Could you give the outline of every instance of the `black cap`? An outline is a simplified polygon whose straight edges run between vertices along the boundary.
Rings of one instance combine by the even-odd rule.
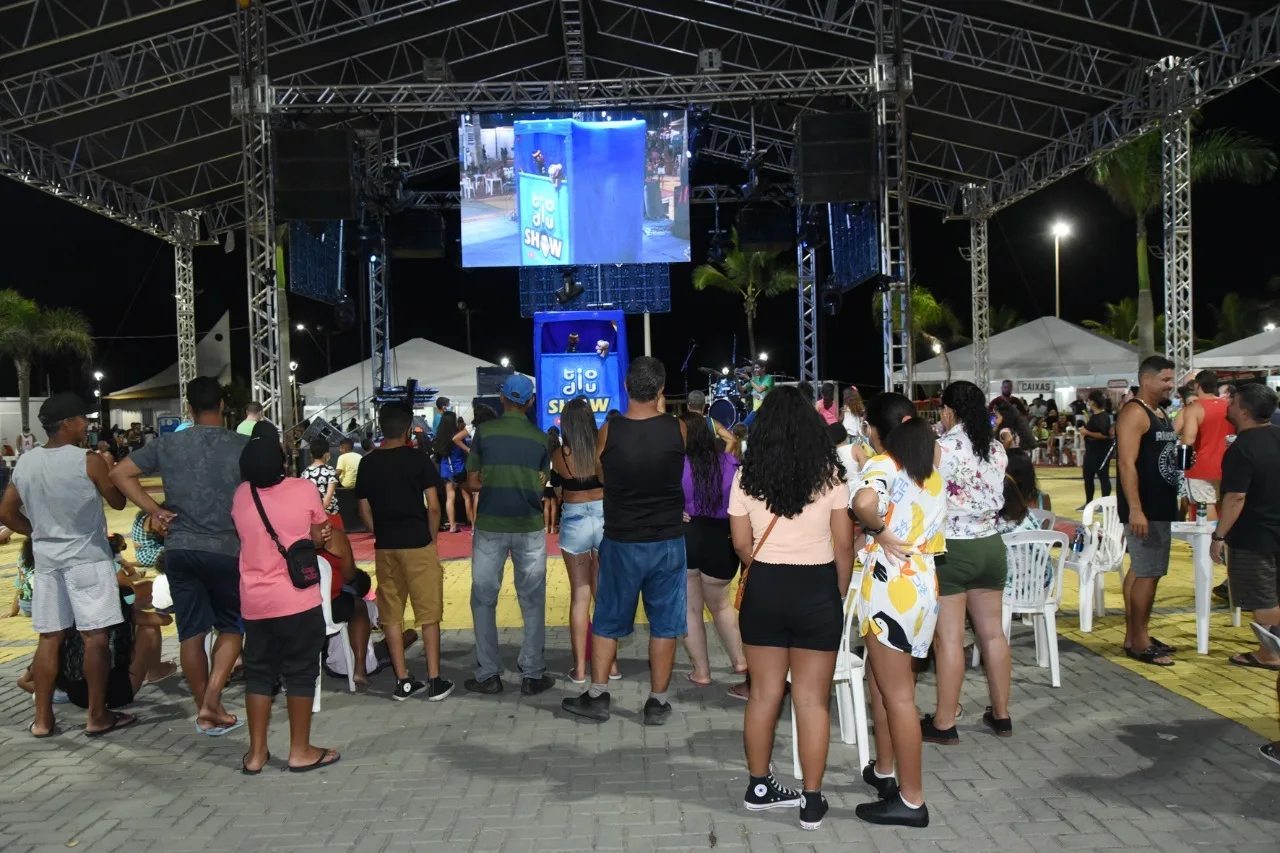
[[[38,418],[42,424],[52,424],[76,417],[87,416],[94,410],[89,406],[74,392],[61,392],[46,399],[39,409]]]

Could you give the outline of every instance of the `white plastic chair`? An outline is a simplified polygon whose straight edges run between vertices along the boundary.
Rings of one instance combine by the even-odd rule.
[[[1079,611],[1080,631],[1087,633],[1092,632],[1094,616],[1105,617],[1105,574],[1115,571],[1123,584],[1123,561],[1125,553],[1125,532],[1119,519],[1116,496],[1112,496],[1092,500],[1085,508],[1081,522],[1088,533],[1083,553],[1065,563],[1067,569],[1077,572],[1079,579]]]
[[[1034,508],[1028,509],[1028,514],[1034,519],[1041,530],[1048,531],[1054,530],[1057,520],[1056,515],[1053,511]]]
[[[864,661],[851,651],[851,628],[855,613],[854,601],[860,587],[861,574],[855,571],[844,604],[844,625],[833,678],[842,741],[846,744],[856,744],[858,753],[858,768],[864,767],[869,760],[869,734],[864,683]],[[794,701],[791,710],[791,728],[794,778],[803,780],[798,751],[798,736]],[[787,681],[791,681],[791,674],[788,670]]]
[[[320,578],[318,586],[325,623],[326,642],[320,653],[320,669],[317,675],[312,712],[319,713],[321,709],[321,683],[323,676],[323,667],[328,638],[336,634],[341,634],[342,648],[346,664],[349,692],[354,693],[356,689],[354,678],[354,655],[349,636],[347,623],[334,623],[332,613],[330,596],[332,587],[332,567],[323,556],[318,559]],[[363,602],[357,601],[357,606],[362,606]]]
[[[1056,612],[1061,601],[1064,565],[1069,549],[1070,538],[1058,531],[1017,531],[1002,536],[1008,554],[1010,581],[1006,586],[1003,601],[1003,625],[1006,637],[1010,636],[1013,615],[1018,614],[1029,615],[1033,621],[1038,665],[1050,667],[1052,687],[1060,687],[1060,674],[1056,625]],[[1057,555],[1051,549],[1059,547]]]

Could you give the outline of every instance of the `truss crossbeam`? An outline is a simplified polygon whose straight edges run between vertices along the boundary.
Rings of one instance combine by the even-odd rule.
[[[570,80],[584,80],[586,76],[585,48],[583,31],[582,0],[560,0],[560,11],[568,76]]]

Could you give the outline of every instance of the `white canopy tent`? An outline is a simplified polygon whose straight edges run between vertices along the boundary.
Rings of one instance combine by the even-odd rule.
[[[477,395],[476,368],[498,366],[422,338],[413,338],[392,348],[387,381],[393,385],[403,385],[411,378],[416,379],[420,386],[438,389],[439,395],[450,398],[454,410],[469,420],[471,401]],[[303,413],[309,418],[321,413],[327,418],[338,418],[344,424],[349,418],[361,418],[360,406],[371,396],[371,361],[368,359],[301,386],[301,391],[307,401]]]
[[[182,415],[186,406],[178,398],[179,375],[177,360],[173,364],[145,381],[106,395],[111,404],[110,423],[126,427],[134,421],[154,426],[156,416],[165,414]],[[216,377],[221,384],[229,383],[231,378],[230,325],[229,313],[224,313],[214,326],[199,339],[196,346],[197,375]]]
[[[1136,382],[1139,359],[1136,347],[1096,333],[1054,317],[1044,317],[992,336],[989,341],[989,394],[998,394],[1004,378],[1014,381],[1016,395],[1032,397],[1039,393],[1056,393],[1065,398],[1060,403],[1074,399],[1076,388],[1126,387]],[[945,353],[950,362],[950,380],[974,380],[973,349],[970,345]],[[915,381],[921,383],[942,383],[948,380],[946,365],[941,356],[916,364]]]
[[[1260,333],[1198,354],[1194,358],[1195,368],[1252,369],[1280,368],[1280,329]]]

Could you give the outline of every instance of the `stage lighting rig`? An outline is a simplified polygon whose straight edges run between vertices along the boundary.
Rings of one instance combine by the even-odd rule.
[[[563,280],[563,287],[556,291],[555,297],[558,304],[563,306],[568,304],[583,295],[585,291],[584,287],[574,281],[571,274],[565,273]]]

